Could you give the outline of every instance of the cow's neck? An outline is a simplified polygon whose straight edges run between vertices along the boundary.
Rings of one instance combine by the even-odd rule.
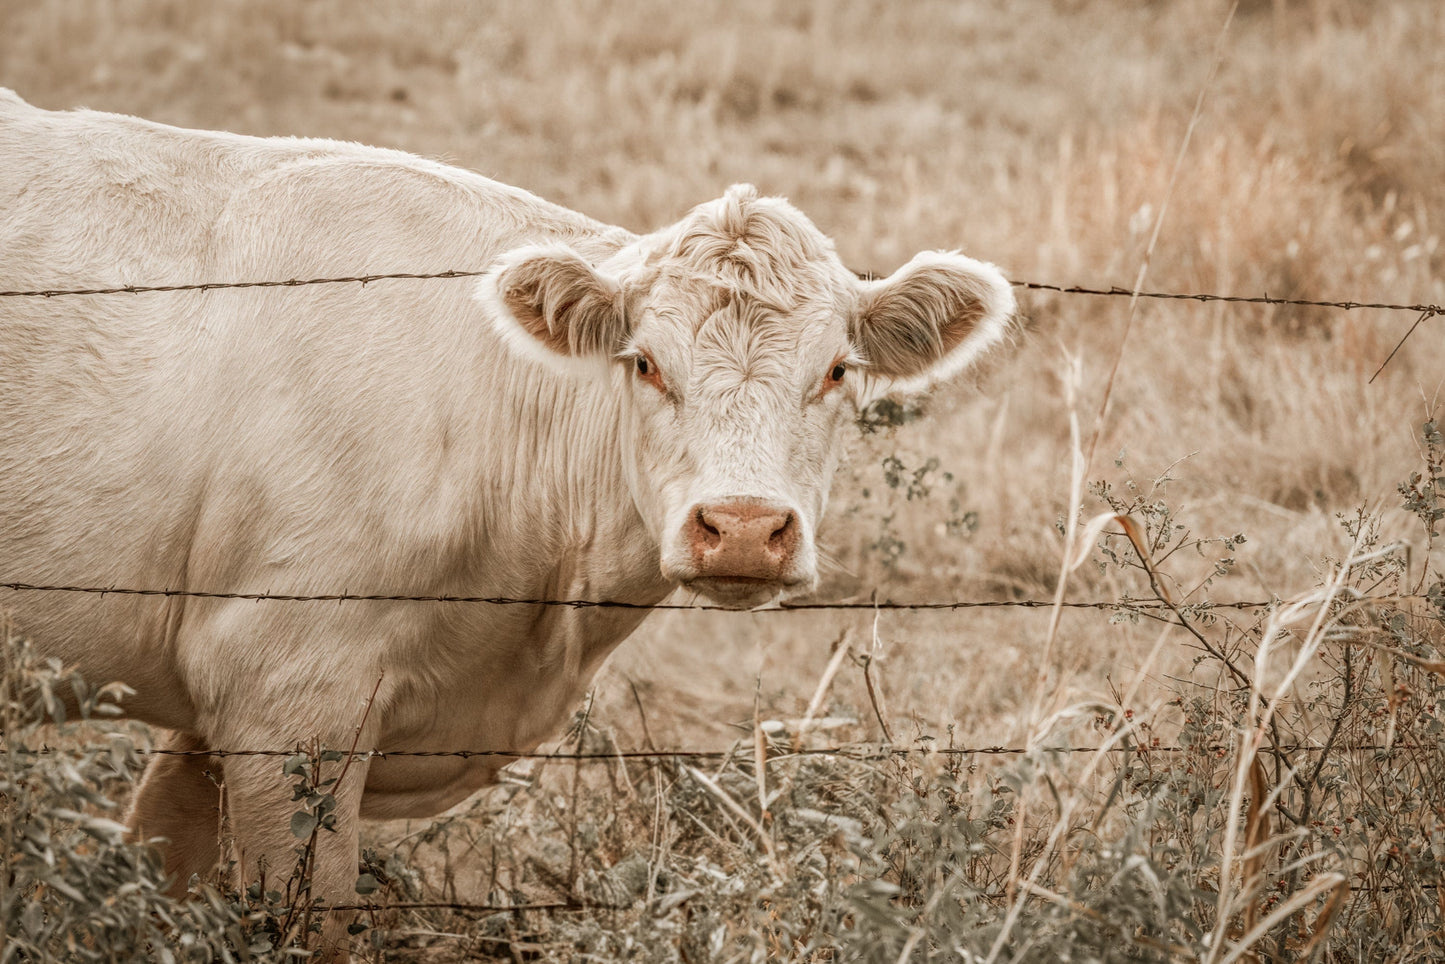
[[[511,419],[500,434],[509,437],[507,467],[491,476],[501,481],[489,486],[482,519],[506,522],[488,527],[501,544],[492,546],[494,560],[529,560],[506,575],[505,582],[535,599],[542,595],[648,603],[660,601],[672,588],[660,574],[659,549],[640,516],[627,483],[624,463],[628,450],[621,399],[605,380],[557,375],[534,365],[517,365],[510,394]]]

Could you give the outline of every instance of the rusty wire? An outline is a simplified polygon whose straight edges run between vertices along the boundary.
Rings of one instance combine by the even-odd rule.
[[[138,285],[134,284],[83,288],[49,288],[0,291],[0,297],[35,297],[44,298],[223,290],[230,289],[283,288],[354,283],[363,285],[384,280],[439,280],[481,277],[487,271],[450,269],[436,272],[395,272],[297,279]],[[1429,304],[1413,304],[1340,300],[1280,298],[1267,295],[1247,296],[1210,293],[1140,292],[1117,286],[1105,288],[1026,281],[1014,281],[1013,286],[1029,290],[1102,297],[1135,297],[1148,299],[1329,308],[1344,310],[1369,309],[1445,315],[1445,307]],[[860,277],[874,278],[880,276],[864,271]]]
[[[319,903],[312,909],[320,914],[328,911],[349,912],[378,912],[390,910],[446,910],[484,914],[536,912],[553,913],[607,909],[611,905],[573,901],[542,902],[512,905],[473,903],[453,901],[399,901],[384,903],[357,903],[326,905]]]
[[[300,279],[188,283],[148,285],[125,285],[105,287],[16,290],[0,291],[0,297],[36,297],[45,298],[123,294],[139,294],[261,288],[284,288],[351,283],[365,284],[385,280],[432,280],[479,277],[484,271],[445,270],[437,272],[397,272],[347,276]]]
[[[509,749],[388,750],[351,751],[322,749],[318,751],[299,746],[287,749],[239,748],[201,748],[197,749],[133,748],[136,755],[187,757],[314,757],[330,752],[348,754],[362,760],[384,760],[390,758],[501,758],[513,761],[611,762],[626,761],[726,760],[747,758],[737,746],[725,749],[682,749],[583,751],[528,751]],[[1234,750],[1226,744],[1141,744],[1102,746],[1005,746],[895,747],[884,744],[853,744],[811,748],[772,746],[766,759],[770,762],[806,757],[819,757],[869,763],[919,756],[949,757],[1111,753],[1126,753],[1135,755],[1197,753],[1224,755]],[[1365,752],[1380,753],[1432,749],[1436,747],[1402,743],[1389,744],[1374,743],[1333,746],[1298,744],[1260,748],[1261,753]],[[45,755],[58,752],[57,748],[46,746],[19,751]]]
[[[508,905],[457,901],[402,901],[382,903],[345,903],[329,905],[318,902],[312,909],[316,913],[337,912],[366,912],[373,913],[391,910],[443,910],[461,913],[498,914],[520,914],[528,912],[561,913],[606,910],[631,910],[636,908],[619,906],[610,903],[569,900]],[[1407,889],[1399,886],[1389,885],[1368,887],[1352,883],[1348,888],[1350,892],[1387,893]],[[1419,883],[1419,889],[1423,891],[1437,891],[1438,885],[1434,883]]]
[[[28,592],[54,592],[105,595],[195,598],[254,601],[313,602],[421,602],[507,606],[519,605],[584,609],[614,609],[768,613],[802,611],[903,611],[999,608],[1047,609],[1056,605],[1053,599],[908,601],[880,600],[841,602],[783,602],[774,607],[746,610],[712,604],[688,603],[641,603],[618,600],[562,599],[432,594],[352,593],[347,592],[308,594],[263,592],[235,592],[158,588],[45,584],[12,581],[0,583],[0,589]],[[1173,610],[1167,602],[1126,598],[1119,600],[1067,601],[1056,604],[1064,608],[1136,611]],[[1183,607],[1192,611],[1265,609],[1275,605],[1277,599],[1204,602]]]
[[[1208,293],[1137,292],[1116,286],[1108,288],[1094,288],[1083,286],[1062,286],[1044,283],[1017,281],[1012,285],[1030,290],[1093,296],[1132,297],[1160,300],[1194,301],[1204,303],[1255,304],[1259,305],[1333,308],[1342,310],[1369,309],[1437,314],[1445,313],[1439,305],[1372,302],[1349,300],[1337,301],[1283,298],[1266,295],[1254,296],[1227,295]]]

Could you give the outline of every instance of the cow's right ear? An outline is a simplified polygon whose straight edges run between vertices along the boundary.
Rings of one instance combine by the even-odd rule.
[[[599,272],[579,254],[564,244],[527,245],[502,255],[477,285],[477,298],[488,307],[499,332],[512,348],[529,357],[552,363],[572,361],[609,361],[625,344],[627,337],[623,292],[617,279]]]

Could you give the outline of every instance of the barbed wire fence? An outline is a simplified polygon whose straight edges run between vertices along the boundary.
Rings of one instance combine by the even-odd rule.
[[[1228,753],[1235,748],[1222,744],[1168,745],[1155,743],[1112,746],[1000,746],[896,747],[885,744],[868,743],[822,747],[777,747],[766,756],[767,763],[806,757],[836,758],[854,762],[881,762],[918,756],[947,757],[1113,753],[1130,754]],[[738,747],[724,749],[615,750],[592,752],[554,751],[530,751],[499,749],[409,750],[378,750],[355,751],[354,758],[364,761],[398,758],[455,758],[466,759],[499,758],[512,761],[605,762],[630,761],[669,762],[684,760],[729,761],[738,757]],[[267,757],[288,758],[313,752],[305,748],[273,749],[196,748],[184,749],[137,747],[134,752],[142,756],[207,757]],[[1434,750],[1438,747],[1407,743],[1373,743],[1340,745],[1288,744],[1277,748],[1266,746],[1259,751],[1266,754],[1337,750],[1380,753],[1416,750]],[[52,747],[41,747],[27,752],[48,754],[56,752]],[[320,753],[348,753],[340,749],[321,748]]]
[[[291,288],[319,285],[354,284],[364,285],[387,280],[442,280],[476,278],[487,274],[486,270],[448,269],[434,272],[393,272],[291,279],[180,283],[143,285],[133,284],[83,288],[52,288],[0,290],[0,297],[49,299],[62,297],[211,291],[232,289]],[[1013,286],[1027,290],[1100,297],[1121,297],[1213,303],[1330,308],[1345,310],[1369,309],[1410,312],[1432,316],[1445,313],[1445,306],[1427,303],[1397,303],[1354,300],[1297,299],[1264,295],[1250,296],[1209,293],[1138,291],[1118,286],[1098,287],[1015,280]],[[861,278],[876,278],[881,276],[871,272],[858,272]]]
[[[289,748],[204,748],[132,747],[133,752],[142,757],[307,757],[314,761],[328,753],[351,756],[363,761],[409,758],[493,759],[508,765],[516,762],[595,764],[631,761],[652,765],[710,762],[725,766],[731,762],[762,767],[811,757],[870,765],[916,757],[961,761],[968,758],[1110,754],[1135,756],[1199,754],[1223,758],[1239,748],[1221,743],[1164,744],[1157,740],[1100,746],[1040,745],[937,746],[930,740],[906,748],[885,742],[844,744],[820,747],[798,746],[770,736],[759,749],[740,739],[727,748],[611,749],[603,751],[494,749],[384,750],[340,750],[299,743]],[[957,600],[918,602],[876,601],[795,604],[748,611],[708,605],[659,603],[650,605],[610,600],[567,600],[425,595],[225,593],[197,591],[46,585],[0,582],[0,588],[23,591],[234,599],[261,602],[347,602],[390,601],[498,605],[517,605],[774,613],[791,611],[928,610],[992,607],[1037,610],[1057,605],[1051,600]],[[395,900],[335,903],[313,902],[312,911],[369,914],[376,914],[436,911],[471,917],[583,914],[627,909],[580,892],[580,896],[563,899],[506,902],[451,900]],[[1367,753],[1382,759],[1397,753],[1438,751],[1439,747],[1402,741],[1362,743],[1298,743],[1259,747],[1260,755]],[[1065,601],[1058,606],[1099,611],[1177,610],[1175,604],[1128,598],[1120,600]],[[1200,616],[1212,610],[1267,610],[1283,604],[1281,599],[1204,603],[1188,608]],[[1346,888],[1349,892],[1386,893],[1399,889],[1396,885],[1351,883]],[[1376,603],[1429,598],[1426,593],[1368,597]],[[1435,892],[1439,885],[1425,881],[1416,889]],[[49,746],[28,752],[54,753]],[[522,779],[530,786],[532,773]]]
[[[105,586],[88,586],[0,582],[0,588],[24,592],[54,592],[79,594],[258,601],[309,602],[420,602],[506,606],[514,605],[584,609],[588,608],[673,611],[771,613],[833,611],[914,611],[995,608],[1047,609],[1052,607],[1149,612],[1174,609],[1174,604],[1145,599],[1132,599],[1054,602],[1042,599],[971,599],[911,602],[890,600],[826,602],[781,602],[773,606],[744,610],[719,605],[698,603],[643,603],[618,600],[563,599],[492,596],[339,593],[303,594],[264,592],[239,592]],[[1267,609],[1278,604],[1279,600],[1240,600],[1184,604],[1181,608],[1194,611]]]
[[[1024,290],[1088,296],[1230,304],[1330,308],[1346,311],[1364,309],[1414,313],[1418,316],[1368,380],[1373,382],[1418,328],[1429,319],[1445,313],[1445,306],[1429,303],[1405,303],[1287,298],[1265,295],[1249,296],[1203,293],[1144,291],[1115,286],[1105,288],[1029,281],[1014,281],[1013,286]],[[259,280],[141,285],[131,284],[105,287],[18,289],[0,291],[0,298],[52,298],[127,294],[134,295],[157,293],[204,292],[233,289],[294,288],[319,285],[366,284],[391,280],[444,280],[478,278],[487,273],[486,269],[449,269],[435,272],[393,272],[300,279]],[[870,271],[855,272],[860,278],[872,280],[882,276]]]
[[[759,757],[741,751],[741,742],[727,749],[615,749],[603,752],[498,749],[372,750],[354,753],[360,759],[417,758],[503,759],[509,761],[596,763],[629,760],[655,764],[686,761],[726,761],[748,757],[766,763],[808,757],[872,763],[918,756],[952,758],[1054,754],[1227,754],[1236,748],[1223,745],[1164,745],[1152,744],[1093,746],[897,746],[879,743],[808,747],[769,744]],[[728,607],[693,603],[640,603],[621,600],[556,599],[432,594],[239,592],[121,586],[78,585],[17,581],[0,582],[0,589],[22,592],[232,600],[263,602],[390,602],[612,609],[738,612]],[[964,599],[933,601],[884,600],[786,603],[745,612],[757,614],[832,611],[950,611],[993,608],[1046,610],[1056,608],[1113,612],[1158,617],[1161,611],[1202,616],[1214,611],[1266,611],[1281,604],[1280,598],[1184,604],[1126,597],[1118,600]],[[1407,312],[1418,316],[1381,365],[1381,371],[1420,324],[1445,313],[1445,306],[1431,303],[1404,303],[1155,291],[1018,281],[1013,286],[1024,290],[1068,295],[1229,304]],[[324,277],[165,284],[0,290],[0,298],[56,298],[282,288],[403,281],[470,279],[485,275],[485,270],[448,270],[432,272],[392,272]],[[607,907],[599,901],[568,900],[505,904],[438,900],[414,900],[317,905],[318,910],[364,912],[439,910],[473,914],[573,913]],[[288,757],[307,752],[300,744],[291,748],[132,748],[140,756],[201,757]],[[1356,745],[1291,745],[1261,748],[1260,753],[1354,752],[1382,754],[1438,748],[1406,743],[1375,743]],[[1427,598],[1420,594],[1389,597],[1393,601]],[[54,753],[54,748],[40,747],[27,752]]]

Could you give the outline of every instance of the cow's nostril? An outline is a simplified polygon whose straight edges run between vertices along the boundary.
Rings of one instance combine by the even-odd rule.
[[[790,548],[794,538],[795,521],[793,513],[789,512],[782,518],[781,524],[769,535],[769,548],[775,551],[785,551]]]
[[[710,547],[716,546],[721,542],[722,534],[719,528],[708,518],[705,509],[700,508],[695,512],[694,522],[704,544]]]

